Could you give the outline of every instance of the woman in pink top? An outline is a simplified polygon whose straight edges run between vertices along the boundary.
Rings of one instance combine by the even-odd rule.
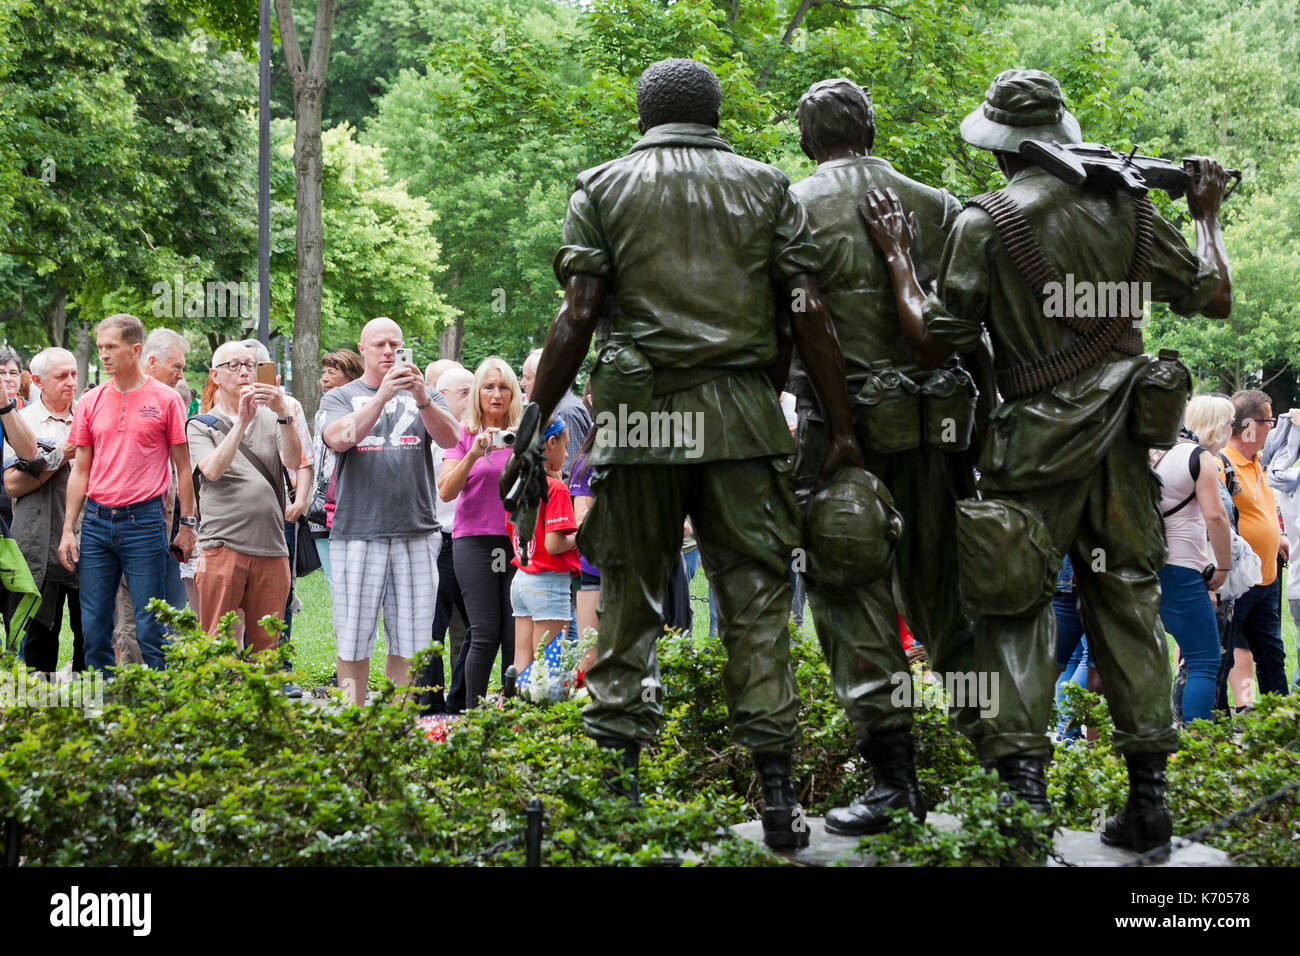
[[[515,569],[510,560],[513,552],[506,528],[506,514],[498,492],[499,479],[512,450],[496,436],[516,430],[523,410],[522,393],[514,371],[500,357],[492,356],[481,362],[474,375],[468,424],[463,425],[460,443],[445,452],[437,490],[443,502],[457,500],[453,561],[468,616],[470,646],[465,666],[466,705],[472,707],[486,694],[493,659],[500,650],[502,680],[515,655],[514,624],[510,593]]]

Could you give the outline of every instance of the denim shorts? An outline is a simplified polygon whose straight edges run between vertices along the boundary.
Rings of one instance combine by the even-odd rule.
[[[511,598],[514,618],[525,617],[543,621],[569,621],[571,614],[571,575],[565,572],[545,571],[530,573],[521,571],[515,574],[511,589]]]

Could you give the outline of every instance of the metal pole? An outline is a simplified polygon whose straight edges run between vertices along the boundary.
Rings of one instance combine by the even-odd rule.
[[[541,799],[535,796],[529,802],[526,808],[526,829],[525,833],[526,855],[525,866],[530,867],[540,867],[540,857],[543,828],[543,805]]]
[[[270,290],[269,285],[269,241],[270,225],[269,202],[270,122],[270,0],[259,0],[259,94],[258,219],[258,338],[264,345],[268,343]]]

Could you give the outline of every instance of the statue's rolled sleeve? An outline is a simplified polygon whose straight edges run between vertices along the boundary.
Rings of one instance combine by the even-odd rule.
[[[797,198],[786,189],[783,193],[780,212],[773,235],[772,274],[775,279],[782,280],[789,279],[801,274],[817,274],[821,267],[821,255],[815,243],[805,210]]]
[[[948,239],[942,257],[935,289],[927,298],[922,313],[930,334],[948,343],[958,352],[968,352],[974,349],[983,334],[983,322],[988,310],[990,269],[987,260],[987,235],[982,235],[982,222],[973,215],[960,217]]]
[[[1219,286],[1219,274],[1215,264],[1201,257],[1189,247],[1180,232],[1171,223],[1156,215],[1153,224],[1153,240],[1149,271],[1152,300],[1168,302],[1172,311],[1181,316],[1190,316],[1200,311],[1214,298]]]
[[[558,281],[563,287],[573,275],[585,274],[608,278],[613,276],[611,259],[600,224],[598,214],[587,193],[583,189],[577,188],[570,199],[562,233],[562,245],[553,260],[553,270]]]

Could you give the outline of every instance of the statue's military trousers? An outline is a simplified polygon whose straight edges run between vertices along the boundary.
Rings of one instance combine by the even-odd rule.
[[[585,678],[592,700],[583,712],[586,728],[593,737],[642,742],[655,737],[663,710],[655,644],[663,629],[662,603],[672,563],[680,560],[684,518],[690,517],[718,607],[720,639],[728,655],[722,678],[736,742],[754,751],[789,752],[797,741],[798,693],[789,657],[788,617],[793,593],[785,564],[799,542],[798,516],[790,488],[788,462],[778,457],[681,465],[617,465],[598,470],[592,484],[594,500],[579,533],[579,548],[601,572],[600,625],[596,657]]]
[[[1174,752],[1178,745],[1170,705],[1171,674],[1165,632],[1159,618],[1160,588],[1157,573],[1168,557],[1159,509],[1160,483],[1148,463],[1147,448],[1123,435],[1116,437],[1091,473],[1068,484],[1029,491],[984,491],[984,499],[1011,501],[1036,513],[1045,525],[1047,537],[1058,554],[1069,552],[1074,567],[1082,619],[1115,726],[1115,750],[1127,754]],[[1000,676],[997,714],[987,719],[979,750],[985,760],[1014,755],[1050,756],[1052,746],[1046,732],[1050,725],[1058,667],[1056,655],[1056,622],[1050,599],[1060,562],[1044,571],[1041,602],[1023,618],[985,614],[976,621],[976,666]],[[963,576],[979,570],[962,567]]]
[[[933,672],[973,675],[975,668],[970,615],[960,600],[955,539],[955,501],[973,493],[974,477],[965,455],[925,448],[884,455],[865,454],[866,468],[886,485],[905,524],[895,552],[895,572],[857,588],[832,587],[805,576],[818,639],[830,669],[833,687],[851,722],[857,739],[911,728],[913,697],[908,664],[900,640],[897,616],[901,614],[915,638],[924,645]],[[806,510],[828,443],[826,428],[808,400],[801,400],[794,477],[797,501]],[[950,721],[968,737],[979,735],[978,701],[964,700],[950,710]],[[952,682],[964,690],[967,684]]]

